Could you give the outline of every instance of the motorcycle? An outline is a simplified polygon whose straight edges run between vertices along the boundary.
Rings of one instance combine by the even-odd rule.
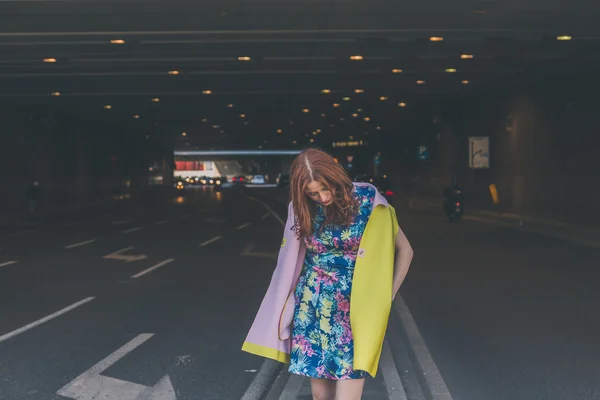
[[[453,190],[451,194],[447,196],[444,202],[444,210],[447,217],[450,223],[454,223],[459,221],[463,213],[464,209],[462,196],[462,192],[459,190]]]

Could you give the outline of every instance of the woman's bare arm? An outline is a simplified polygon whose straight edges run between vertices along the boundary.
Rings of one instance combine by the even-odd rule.
[[[394,299],[404,280],[408,272],[414,253],[412,248],[406,236],[399,227],[395,242],[395,261],[394,266],[393,289],[393,294],[392,298]]]

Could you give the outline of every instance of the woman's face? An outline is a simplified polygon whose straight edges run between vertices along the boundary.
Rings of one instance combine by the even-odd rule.
[[[316,181],[311,181],[306,187],[305,192],[310,199],[325,206],[329,206],[333,203],[334,191],[327,186],[320,182]]]

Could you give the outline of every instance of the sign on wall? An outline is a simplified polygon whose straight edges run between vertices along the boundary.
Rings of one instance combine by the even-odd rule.
[[[490,167],[489,150],[489,137],[469,137],[469,167],[473,169],[486,169]]]
[[[418,147],[418,159],[423,161],[427,161],[429,159],[429,155],[428,148],[429,147],[421,145],[419,146]]]

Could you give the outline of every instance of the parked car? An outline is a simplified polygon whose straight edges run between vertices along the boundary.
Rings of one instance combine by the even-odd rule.
[[[391,185],[387,175],[383,175],[379,177],[375,177],[370,175],[364,174],[359,174],[354,179],[355,182],[363,182],[370,183],[375,186],[380,193],[390,202],[394,200],[395,194],[391,187]]]
[[[262,175],[254,175],[252,179],[252,184],[263,185],[266,183],[265,177]]]

